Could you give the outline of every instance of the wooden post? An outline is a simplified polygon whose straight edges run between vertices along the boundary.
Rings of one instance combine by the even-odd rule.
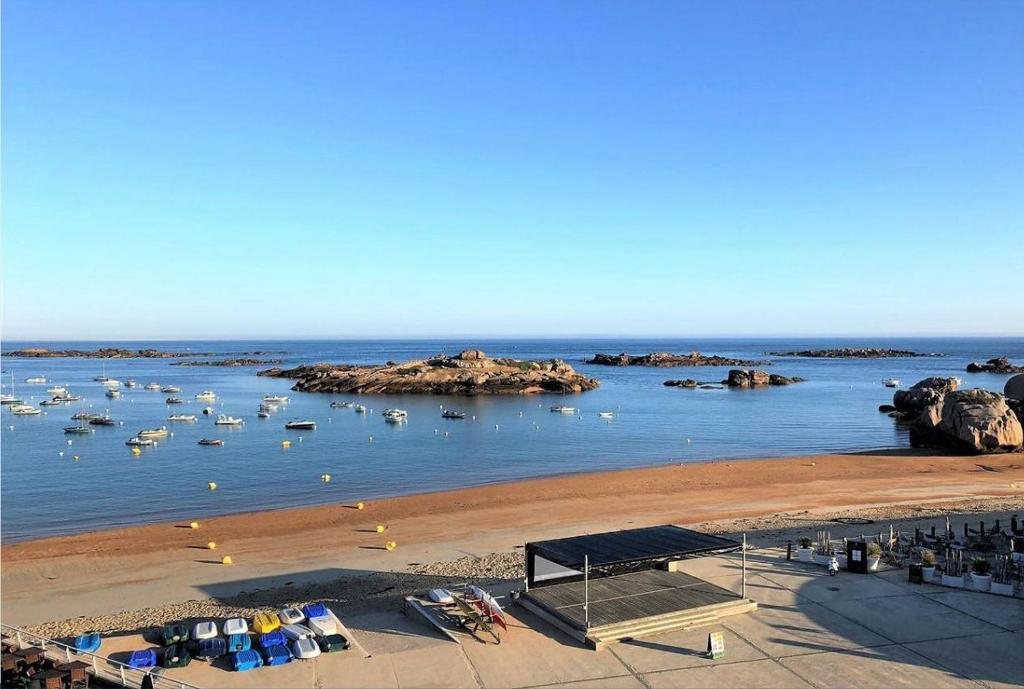
[[[742,556],[742,564],[741,587],[741,598],[746,598],[746,556],[747,540],[745,531],[743,535]]]

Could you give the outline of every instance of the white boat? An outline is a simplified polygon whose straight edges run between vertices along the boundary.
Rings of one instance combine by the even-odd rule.
[[[223,634],[228,637],[232,634],[244,634],[248,633],[248,624],[244,618],[233,618],[226,620],[223,626]]]
[[[134,388],[137,386],[137,382],[133,379],[130,379],[126,380],[125,385],[128,388]]]
[[[48,381],[45,377],[38,376],[26,378],[24,382],[30,384],[44,384]]]
[[[574,414],[576,411],[576,409],[572,407],[563,405],[555,405],[550,408],[551,412],[566,414]]]
[[[263,403],[286,404],[290,401],[289,397],[280,395],[263,395]]]
[[[169,405],[172,404],[184,404],[184,399],[177,397],[169,397],[165,399],[165,403]]]
[[[261,418],[265,419],[270,417],[270,413],[266,411],[262,410],[261,410],[257,412],[258,419],[259,418]]]
[[[323,637],[337,633],[337,628],[332,618],[327,616],[310,617],[305,624],[317,635]]]
[[[315,421],[309,420],[292,420],[285,424],[285,429],[300,430],[316,430],[316,425]]]
[[[112,388],[105,391],[105,396],[112,399],[117,398],[121,398],[122,394],[120,390],[116,388]]]
[[[67,387],[59,385],[55,385],[47,388],[46,392],[56,395],[61,394],[65,394],[67,391]]]
[[[108,379],[104,381],[103,380],[102,385],[109,388],[117,388],[121,385],[120,381],[113,379]]]
[[[313,630],[303,624],[296,623],[284,624],[281,630],[286,637],[291,640],[309,639],[314,636]]]
[[[245,422],[241,418],[237,418],[223,414],[219,414],[215,422],[215,425],[241,425]]]
[[[132,447],[147,447],[154,446],[157,442],[150,438],[133,437],[128,440],[125,444]]]
[[[899,386],[900,380],[892,378],[882,380],[882,384],[886,387],[894,388]]]
[[[53,399],[40,401],[40,406],[58,406],[64,403],[64,402],[55,398]]]
[[[282,625],[299,624],[305,620],[305,616],[299,608],[290,607],[279,610],[278,615]]]
[[[206,415],[212,415],[215,411],[216,410],[212,407],[208,406],[203,409],[203,414]]]
[[[162,426],[154,429],[145,429],[138,432],[137,436],[144,438],[160,438],[169,436],[169,431],[166,426]]]
[[[0,405],[17,405],[22,403],[21,399],[17,398],[12,394],[0,394]]]
[[[96,431],[95,429],[87,425],[81,424],[76,426],[64,427],[64,434],[90,434]]]
[[[296,659],[313,659],[317,657],[321,654],[321,649],[315,640],[311,638],[304,638],[292,641],[292,653]]]
[[[155,382],[146,385],[144,389],[151,391],[161,391],[161,385]]]
[[[354,402],[348,401],[337,401],[329,403],[331,408],[349,408],[353,407]]]
[[[396,422],[405,421],[408,416],[408,412],[400,409],[384,409],[381,415],[388,421]]]
[[[169,421],[176,422],[193,422],[197,421],[197,415],[177,414],[171,414],[168,418]]]
[[[268,403],[260,403],[259,411],[270,413],[276,412],[279,408],[277,405]]]
[[[195,400],[207,400],[211,401],[217,399],[217,395],[211,391],[207,390],[195,395]]]
[[[16,404],[11,406],[11,413],[17,415],[36,415],[41,414],[42,410],[30,405]]]
[[[363,414],[366,413],[367,409],[364,405],[355,405],[354,410],[357,413]]]
[[[165,386],[161,388],[161,392],[166,393],[180,393],[182,388],[174,386]]]
[[[74,395],[67,393],[63,394],[58,394],[53,397],[53,401],[61,403],[66,403],[70,402],[79,401],[83,398],[79,395]]]
[[[600,418],[604,418],[609,419],[614,417],[614,413],[612,412],[599,412],[598,415]]]

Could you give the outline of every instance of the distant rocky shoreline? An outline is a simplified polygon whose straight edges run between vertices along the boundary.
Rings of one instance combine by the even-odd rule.
[[[931,353],[922,353],[906,350],[875,348],[836,348],[832,349],[779,352],[768,352],[769,356],[786,357],[829,358],[905,358],[942,356],[941,354]]]
[[[439,355],[432,358],[401,363],[389,362],[382,366],[363,366],[322,364],[306,365],[291,369],[274,368],[257,372],[259,376],[297,379],[292,390],[305,392],[383,394],[496,395],[509,394],[560,393],[577,393],[597,388],[600,381],[583,376],[562,360],[530,361],[502,358],[493,360],[480,350],[466,350],[455,356]]]
[[[173,366],[196,366],[235,367],[265,365],[277,365],[282,363],[282,359],[266,359],[244,358],[229,358],[231,359],[213,360],[181,361],[170,364]]]
[[[967,365],[966,371],[974,373],[979,372],[986,372],[1002,374],[1007,374],[1024,373],[1024,366],[1012,365],[1006,356],[991,359],[983,364],[972,362]]]
[[[175,352],[163,351],[151,348],[136,350],[120,348],[101,348],[92,351],[71,349],[61,350],[52,350],[44,348],[27,348],[5,353],[6,357],[29,358],[80,358],[103,359],[129,359],[133,358],[156,359],[163,359],[223,356],[225,353],[207,352]],[[242,356],[258,356],[270,354],[273,352],[254,351],[237,353]]]
[[[687,355],[681,355],[664,352],[656,352],[644,355],[612,354],[596,353],[593,358],[583,361],[587,364],[613,366],[679,367],[686,366],[745,366],[770,365],[771,361],[763,361],[736,359],[712,355],[705,355],[695,351]]]

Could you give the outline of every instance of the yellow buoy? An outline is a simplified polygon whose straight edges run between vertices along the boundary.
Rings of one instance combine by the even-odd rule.
[[[200,526],[199,522],[195,521],[189,523],[191,524],[189,525],[191,529],[198,529]]]
[[[81,458],[77,455],[74,455],[73,458],[73,460],[77,462]]]
[[[212,541],[207,543],[207,548],[210,550],[215,550],[217,546],[215,542]]]
[[[385,545],[386,550],[391,551],[393,551],[397,546],[397,545],[395,541],[388,541]]]
[[[288,449],[291,445],[291,441],[287,440],[285,440],[281,442],[282,448]]]
[[[232,565],[233,563],[231,556],[227,555],[222,558],[222,564],[225,565]]]
[[[376,527],[376,532],[378,533],[382,533],[386,530],[386,526],[379,523]]]
[[[137,456],[141,455],[141,450],[138,448],[132,448],[130,452],[134,455],[132,456]]]
[[[331,475],[329,474],[323,474],[321,477],[321,481],[327,483],[331,482]]]
[[[209,490],[213,491],[217,489],[217,484],[214,482],[209,482],[208,485]]]
[[[359,502],[356,506],[358,510],[362,510],[366,507],[365,506],[363,502]]]

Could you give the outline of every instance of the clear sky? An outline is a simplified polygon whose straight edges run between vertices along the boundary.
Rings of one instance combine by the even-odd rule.
[[[1014,2],[630,2],[568,1],[464,2],[131,0],[127,2],[7,0],[3,3],[3,330],[7,339],[536,335],[1022,334],[1024,325],[1024,3]]]

